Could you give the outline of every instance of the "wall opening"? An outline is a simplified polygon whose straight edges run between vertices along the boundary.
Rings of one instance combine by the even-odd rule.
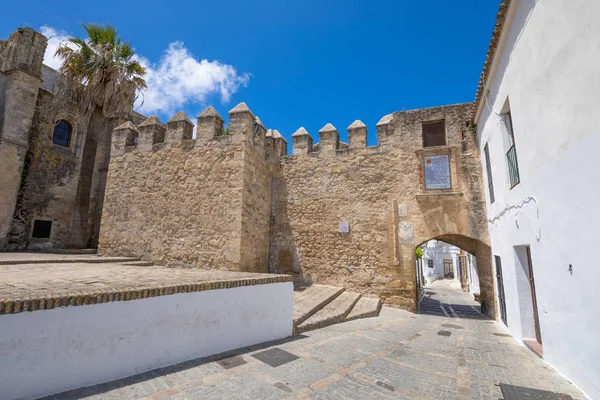
[[[429,122],[424,122],[422,125],[423,147],[441,146],[446,145],[446,141],[445,120]]]
[[[52,221],[44,220],[38,220],[34,220],[32,234],[32,238],[45,239],[50,238],[51,231],[52,225]]]
[[[478,264],[485,265],[486,256],[485,251],[472,243],[469,247],[469,240],[474,241],[476,240],[464,237],[462,244],[459,239],[453,243],[452,236],[445,240],[433,239],[428,241],[419,246],[422,259],[416,261],[417,278],[423,280],[417,283],[417,287],[423,287],[419,294],[419,312],[427,314],[458,318],[485,318],[488,303],[482,304],[482,293],[479,281],[478,265],[476,261],[476,253],[484,260]],[[484,299],[489,298],[486,292]]]

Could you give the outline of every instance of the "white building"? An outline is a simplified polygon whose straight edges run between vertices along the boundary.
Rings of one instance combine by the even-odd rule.
[[[425,285],[429,285],[433,282],[440,279],[455,279],[461,281],[463,288],[473,294],[479,294],[479,282],[476,264],[476,259],[472,254],[468,253],[453,245],[437,240],[430,240],[421,247],[424,252],[422,260],[420,264]],[[461,280],[462,268],[465,268],[464,279]]]
[[[600,219],[600,168],[596,162],[600,157],[600,0],[504,0],[478,91],[474,114],[484,170],[489,226],[498,292],[499,316],[518,340],[540,341],[543,345],[543,358],[592,398],[600,398],[600,321],[595,313],[600,301],[593,273],[598,267],[594,252],[589,251],[597,242]]]

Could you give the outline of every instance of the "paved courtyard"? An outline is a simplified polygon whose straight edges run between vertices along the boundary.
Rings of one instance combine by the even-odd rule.
[[[498,385],[502,383],[568,394],[577,399],[585,398],[577,389],[530,351],[520,346],[495,322],[483,319],[450,318],[433,315],[416,315],[403,311],[385,307],[379,317],[349,322],[314,331],[283,341],[240,350],[225,356],[233,358],[223,360],[224,356],[195,360],[118,381],[65,393],[54,398],[61,399],[336,399],[499,399],[503,396]],[[271,349],[279,349],[289,353],[259,354]],[[255,357],[259,357],[275,366],[271,366]],[[270,360],[263,357],[269,355],[276,355]]]

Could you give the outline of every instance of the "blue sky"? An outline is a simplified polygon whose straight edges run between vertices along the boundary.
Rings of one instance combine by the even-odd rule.
[[[183,109],[192,120],[208,105],[213,105],[228,123],[227,111],[243,100],[268,128],[277,129],[291,142],[290,134],[303,125],[318,142],[318,130],[329,122],[335,124],[344,141],[347,136],[346,127],[358,118],[368,126],[370,146],[377,143],[375,125],[383,115],[401,110],[473,101],[500,0],[466,0],[453,2],[444,0],[288,0],[173,1],[113,1],[91,2],[76,0],[53,2],[36,0],[34,5],[26,6],[18,2],[8,2],[0,15],[0,38],[5,38],[19,26],[30,26],[54,35],[54,47],[65,34],[84,35],[79,22],[109,23],[116,27],[123,38],[130,41],[150,71],[149,83],[151,87],[141,111],[147,115],[157,114],[164,123],[175,112]]]

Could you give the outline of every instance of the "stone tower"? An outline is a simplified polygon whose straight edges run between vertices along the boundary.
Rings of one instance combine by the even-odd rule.
[[[38,93],[41,81],[41,70],[43,57],[47,44],[46,37],[30,28],[21,28],[11,34],[8,40],[0,41],[0,172],[0,187],[4,193],[0,198],[0,249],[5,244],[16,204],[26,154],[29,147],[28,136],[35,110]]]

